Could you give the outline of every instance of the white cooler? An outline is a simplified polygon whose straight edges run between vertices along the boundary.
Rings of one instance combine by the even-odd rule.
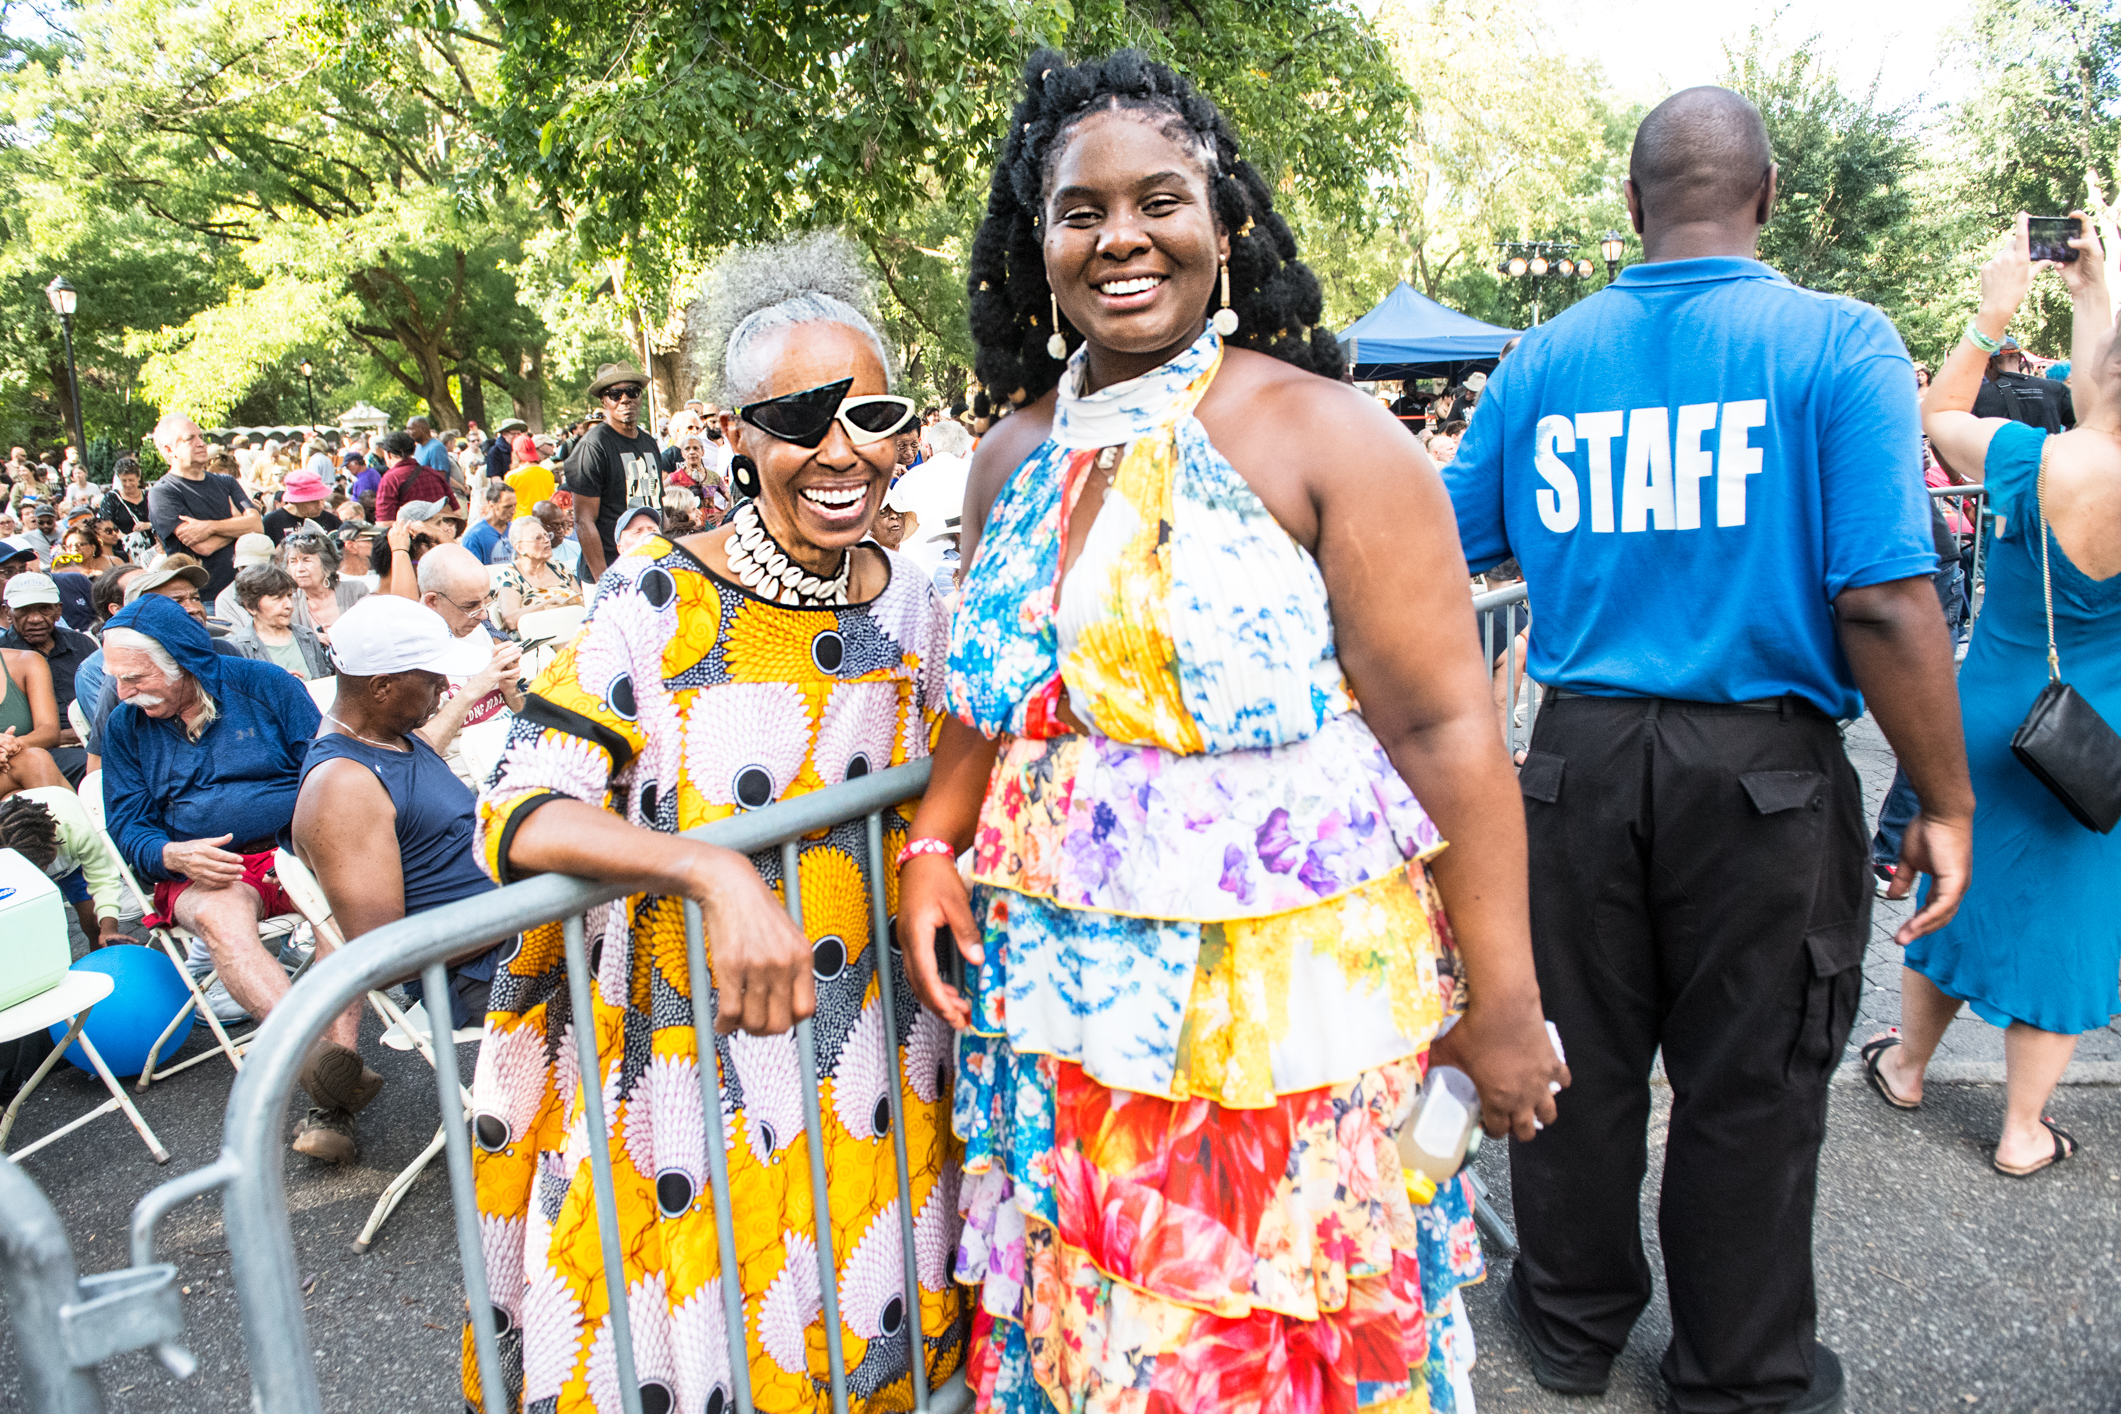
[[[56,987],[68,970],[72,959],[65,914],[65,905],[57,885],[18,852],[0,848],[0,1010]]]

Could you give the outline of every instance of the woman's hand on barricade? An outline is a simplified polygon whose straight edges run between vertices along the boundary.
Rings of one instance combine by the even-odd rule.
[[[1570,1073],[1555,1052],[1537,1005],[1483,1006],[1476,997],[1458,1023],[1430,1047],[1429,1064],[1450,1064],[1465,1072],[1479,1091],[1482,1124],[1491,1136],[1511,1135],[1520,1141],[1531,1141],[1540,1128],[1557,1120],[1556,1089],[1570,1084]]]
[[[746,858],[720,847],[701,846],[688,892],[700,904],[719,994],[714,1029],[723,1036],[741,1030],[758,1035],[782,1034],[815,1012],[812,949],[804,934]]]
[[[977,969],[983,962],[983,950],[965,886],[952,858],[941,853],[918,854],[907,860],[900,873],[900,907],[897,926],[903,956],[917,999],[956,1029],[966,1029],[972,1017],[968,999],[942,979],[937,945],[946,932],[967,964]]]

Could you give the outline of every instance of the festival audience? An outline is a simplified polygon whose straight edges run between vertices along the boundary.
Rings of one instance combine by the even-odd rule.
[[[124,880],[76,791],[62,786],[28,786],[0,799],[0,848],[16,850],[57,884],[63,898],[73,907],[91,949],[132,941],[119,922],[124,900]]]
[[[239,535],[262,531],[262,519],[235,475],[208,470],[208,446],[197,424],[180,413],[163,416],[154,429],[155,446],[169,465],[169,471],[155,482],[148,498],[152,530],[166,553],[190,552],[206,570],[205,598],[211,602],[234,578],[233,547]]]
[[[473,764],[462,752],[458,734],[465,727],[478,726],[522,709],[524,698],[520,683],[521,649],[513,642],[495,638],[485,627],[485,618],[496,600],[486,570],[459,544],[439,544],[427,552],[417,569],[418,602],[440,617],[459,644],[459,656],[447,670],[450,678],[449,696],[420,732],[465,781],[478,786]]]
[[[393,431],[379,439],[378,447],[391,461],[376,491],[375,521],[380,525],[395,520],[402,508],[416,503],[445,502],[452,507],[457,505],[447,472],[415,460],[415,438],[406,431]]]
[[[263,532],[251,532],[239,537],[233,549],[233,560],[239,576],[245,569],[274,563],[276,558],[273,540]],[[242,630],[249,625],[249,614],[239,598],[232,583],[214,599],[211,617],[233,629]]]
[[[263,530],[274,546],[281,545],[292,531],[308,522],[314,522],[326,532],[338,530],[343,522],[327,508],[331,492],[324,475],[306,468],[289,475],[286,479],[282,505],[263,517]]]
[[[494,567],[491,581],[496,593],[491,620],[503,631],[513,634],[524,612],[582,603],[582,593],[578,580],[554,563],[552,537],[544,520],[535,515],[519,519],[510,526],[510,539],[514,554],[511,563]]]
[[[0,650],[30,652],[45,660],[59,728],[55,741],[34,743],[48,748],[68,781],[78,783],[86,768],[86,751],[65,715],[76,699],[77,675],[81,664],[98,649],[97,641],[60,621],[58,589],[50,577],[32,572],[17,575],[8,580],[3,597],[13,613],[12,625],[0,635]]]
[[[54,689],[52,668],[42,652],[31,647],[10,628],[9,639],[23,647],[0,645],[0,772],[9,772],[15,761],[29,751],[37,755],[23,759],[26,770],[40,760],[56,771],[52,754],[60,746],[64,725]],[[57,598],[48,577],[33,571],[16,575],[7,581],[4,599],[12,613],[26,608],[49,624]],[[18,775],[16,785],[30,783]]]
[[[646,378],[626,362],[602,365],[587,392],[601,403],[601,414],[565,459],[565,483],[574,498],[575,516],[582,529],[583,580],[593,584],[619,555],[616,538],[618,516],[630,506],[654,499],[659,487],[660,447],[638,424],[646,386]]]
[[[231,998],[261,1022],[288,992],[288,974],[259,939],[263,919],[297,910],[272,871],[276,840],[292,822],[301,769],[321,716],[299,680],[273,664],[220,655],[197,620],[160,595],[144,594],[114,617],[105,635],[106,666],[121,701],[108,723],[103,744],[108,830],[136,877],[155,885],[148,927],[171,921],[203,941]],[[358,1002],[336,1017],[301,1069],[300,1082],[319,1112],[356,1111],[373,1099],[383,1081],[359,1061]],[[293,1146],[299,1152],[334,1151],[341,1131],[315,1111],[297,1125]]]
[[[492,563],[497,547],[505,542],[518,502],[516,494],[504,481],[488,480],[484,488],[480,506],[481,518],[463,537],[460,543],[482,564]]]
[[[358,573],[346,573],[342,552],[359,540],[364,564],[368,541],[363,537],[340,538],[304,529],[291,533],[281,549],[282,563],[300,592],[294,602],[294,622],[326,634],[341,614],[372,591]]]
[[[502,478],[516,494],[519,506],[531,506],[550,501],[557,487],[555,472],[544,463],[544,455],[536,439],[526,431],[515,437],[511,444],[514,467]]]
[[[324,646],[314,628],[294,622],[295,604],[301,590],[286,570],[269,562],[243,569],[231,587],[248,622],[229,639],[246,658],[271,662],[305,680],[324,677],[330,672]]]
[[[426,736],[464,652],[459,641],[435,612],[397,596],[377,595],[347,610],[333,637],[336,697],[300,768],[291,832],[294,850],[315,874],[343,934],[351,940],[400,918],[494,889],[477,860],[475,792],[450,771]],[[481,949],[451,962],[450,1028],[479,1025],[500,950]],[[349,1109],[319,1102],[297,1147],[312,1157],[343,1164],[359,1157]],[[414,1000],[422,1000],[419,978],[404,982]]]

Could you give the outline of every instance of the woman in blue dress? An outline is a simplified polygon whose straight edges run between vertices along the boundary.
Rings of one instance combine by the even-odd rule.
[[[2080,212],[2083,235],[2072,241],[2081,256],[2058,267],[2074,301],[2071,389],[2078,417],[2076,429],[2052,436],[2035,427],[1971,414],[1985,359],[1982,342],[1999,341],[2041,263],[2029,260],[2025,215],[1983,271],[1980,309],[1932,384],[1924,403],[1924,428],[1945,463],[1985,486],[1998,527],[1988,555],[1986,602],[1959,680],[1968,754],[1977,796],[1972,883],[1954,920],[1906,948],[1900,1028],[1866,1042],[1861,1055],[1871,1082],[1889,1104],[1908,1110],[1920,1103],[1924,1069],[1963,1000],[1983,1019],[2006,1030],[2007,1100],[2003,1131],[1992,1161],[2000,1173],[2023,1178],[2075,1153],[2075,1139],[2042,1113],[2082,1034],[2121,1012],[2121,895],[2121,832],[2101,836],[2083,826],[2012,754],[2009,740],[2048,680],[2048,624],[2043,591],[2042,499],[2052,580],[2055,643],[2063,677],[2110,723],[2121,723],[2121,349],[2117,349],[2100,244]]]

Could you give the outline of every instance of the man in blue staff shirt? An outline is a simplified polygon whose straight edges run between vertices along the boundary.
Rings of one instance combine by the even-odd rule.
[[[1672,1408],[1687,1414],[1842,1409],[1840,1361],[1817,1341],[1811,1234],[1827,1089],[1856,1011],[1873,894],[1860,789],[1837,727],[1870,706],[1922,802],[1904,856],[1935,881],[1926,906],[1900,933],[1902,943],[1949,920],[1968,882],[1972,805],[1948,638],[1935,594],[1912,366],[1890,323],[1870,306],[1797,288],[1753,257],[1777,187],[1768,138],[1757,109],[1729,90],[1696,87],[1668,99],[1641,123],[1626,195],[1645,261],[1539,330],[1499,367],[1446,475],[1471,565],[1519,559],[1537,615],[1527,666],[1549,690],[1520,778],[1529,834],[1533,939],[1541,993],[1566,1045],[1574,1082],[1541,1142],[1511,1149],[1521,1252],[1502,1301],[1542,1385],[1597,1394],[1653,1289],[1638,1227],[1653,1060],[1660,1048],[1673,1097],[1659,1221],[1674,1326],[1661,1368]]]

